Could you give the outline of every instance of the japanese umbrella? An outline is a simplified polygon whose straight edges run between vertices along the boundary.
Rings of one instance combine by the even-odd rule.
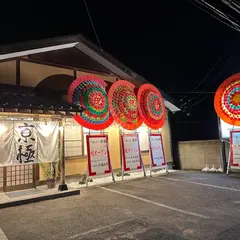
[[[164,124],[166,116],[166,110],[163,97],[157,88],[151,84],[143,84],[138,90],[137,95],[139,110],[140,115],[143,120],[144,123],[149,127],[156,130],[162,127]]]
[[[215,95],[214,102],[214,107],[216,112],[220,119],[229,124],[237,126],[240,126],[240,73],[231,76],[224,81],[218,88]]]
[[[111,86],[108,93],[109,104],[109,108],[112,115],[115,121],[123,128],[129,130],[133,130],[137,129],[142,123],[142,120],[139,114],[138,107],[137,99],[134,91],[135,87],[133,84],[127,81],[123,80],[119,80],[114,83]]]
[[[68,90],[68,102],[81,106],[85,109],[81,115],[75,115],[74,118],[76,121],[84,127],[94,130],[102,130],[110,126],[113,122],[113,118],[110,113],[108,105],[108,99],[107,94],[105,89],[107,85],[103,80],[96,76],[89,75],[85,75],[80,77],[73,81]]]

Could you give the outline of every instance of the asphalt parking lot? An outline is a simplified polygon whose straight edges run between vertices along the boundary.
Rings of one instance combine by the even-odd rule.
[[[89,239],[93,240],[138,239],[182,240],[189,239],[206,239],[227,240],[240,239],[240,176],[228,176],[221,174],[190,172],[176,172],[163,177],[146,178],[110,184],[103,187],[95,187],[82,190],[81,195],[4,209],[0,209],[0,240],[21,240],[42,240]]]

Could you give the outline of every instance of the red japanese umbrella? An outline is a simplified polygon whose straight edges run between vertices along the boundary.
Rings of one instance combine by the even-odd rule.
[[[108,105],[108,99],[107,94],[105,89],[107,85],[103,80],[96,76],[89,75],[85,75],[80,77],[73,81],[68,90],[68,101],[71,103],[82,106],[85,109],[81,115],[75,115],[74,118],[78,123],[85,127],[89,129],[98,130],[102,130],[108,127],[112,124],[113,118],[110,113]]]
[[[134,90],[135,86],[131,83],[127,81],[123,80],[119,80],[112,84],[111,86],[108,93],[109,104],[109,108],[112,115],[114,119],[119,125],[125,129],[130,130],[134,130],[138,128],[142,123],[142,119],[140,117],[138,109],[138,105],[136,96]]]
[[[166,116],[166,110],[163,97],[157,88],[151,84],[143,84],[138,90],[137,96],[139,108],[139,112],[141,117],[142,118],[144,123],[149,127],[156,130],[162,127],[164,124]]]
[[[220,119],[229,124],[237,126],[240,126],[240,73],[231,76],[224,81],[219,87],[216,92],[214,100],[214,104],[215,110]]]

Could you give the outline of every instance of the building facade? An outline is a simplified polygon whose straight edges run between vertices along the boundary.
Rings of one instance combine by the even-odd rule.
[[[37,94],[43,94],[51,99],[56,92],[56,99],[60,98],[66,100],[68,88],[73,80],[83,75],[96,75],[110,85],[119,79],[123,79],[122,76],[117,75],[103,67],[101,62],[98,66],[83,60],[85,65],[83,69],[81,64],[79,68],[68,63],[68,58],[65,64],[59,63],[50,60],[51,54],[66,50],[54,50],[46,52],[50,55],[48,56],[44,53],[30,54],[12,58],[2,59],[0,63],[0,85],[8,89],[13,85],[17,89],[24,89],[25,93],[33,92]],[[86,134],[95,134],[100,132],[95,131],[84,128],[74,121],[73,115],[67,114],[65,117],[64,135],[65,171],[66,176],[77,176],[87,171],[87,159]],[[46,179],[46,175],[44,170],[44,166],[34,164],[25,166],[14,166],[0,167],[0,190],[8,191],[12,190],[21,189],[28,187],[34,187],[43,183]],[[113,171],[121,169],[121,157],[120,136],[123,131],[117,124],[113,123],[110,127],[101,132],[107,133],[109,140],[109,148]],[[158,130],[162,133],[164,150],[166,159],[169,164],[173,162],[171,140],[170,125],[167,115],[164,127]],[[149,149],[148,136],[149,130],[147,126],[143,124],[137,131],[139,133],[140,145],[143,160],[145,165],[149,165]],[[1,114],[11,116],[11,112],[2,112]],[[22,113],[18,111],[17,115],[22,116]],[[6,93],[6,90],[3,90],[2,94]],[[56,176],[60,176],[57,170]],[[69,63],[73,60],[69,58]],[[139,87],[142,83],[138,82]],[[30,116],[32,113],[28,113]]]

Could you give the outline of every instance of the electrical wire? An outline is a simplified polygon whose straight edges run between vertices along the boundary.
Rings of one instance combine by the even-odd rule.
[[[215,68],[218,64],[223,58],[223,56],[221,56],[211,69],[199,84],[190,92],[183,97],[180,101],[183,101],[186,97],[192,93],[205,81]],[[185,105],[184,103],[183,106]]]
[[[94,33],[100,48],[102,50],[101,44],[95,28],[94,25],[93,21],[92,20],[91,15],[88,8],[86,0],[84,0],[85,5],[87,13],[93,29]]]
[[[214,12],[218,15],[222,17],[223,18],[228,21],[237,28],[238,32],[240,30],[240,26],[229,18],[230,17],[234,19],[236,19],[230,15],[228,15],[222,12],[218,9],[211,5],[207,2],[204,0],[195,0],[195,1],[203,6],[204,6],[210,10]]]
[[[203,8],[198,5],[190,0],[188,0],[189,2],[195,6],[211,16],[216,19],[222,23],[235,30],[236,31],[240,32],[239,29],[238,29],[231,25],[226,22],[225,22],[219,18],[214,15],[215,14],[210,13]]]
[[[188,109],[189,109],[197,105],[201,102],[205,100],[205,99],[209,97],[209,95],[206,96],[195,103],[189,106]]]
[[[206,96],[202,98],[198,101],[195,103],[194,103],[185,109],[186,110],[191,108],[197,105],[201,102],[205,100],[205,99],[209,97],[209,95]],[[213,80],[214,81],[225,68],[227,65],[227,64],[232,57],[231,55],[227,60],[223,67],[218,73]],[[203,91],[198,94],[198,95],[191,99],[191,101],[195,98],[203,94],[209,87],[208,85]]]
[[[233,1],[230,1],[230,2],[227,0],[221,0],[221,2],[222,2],[227,5],[227,6],[235,11],[239,14],[240,12],[240,6]]]
[[[204,94],[204,93],[208,93],[206,91],[207,91],[212,84],[218,77],[226,67],[227,65],[227,64],[232,57],[231,55],[229,58],[228,56],[228,58],[224,65],[217,74],[211,82],[212,83],[208,85],[204,90],[200,92],[188,101],[184,106],[186,107],[186,105],[196,98]],[[216,92],[209,92],[209,93],[213,93],[212,94]]]

